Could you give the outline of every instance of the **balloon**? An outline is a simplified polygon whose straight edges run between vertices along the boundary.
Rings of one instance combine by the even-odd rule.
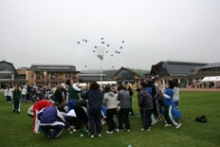
[[[124,47],[121,46],[120,48],[122,49]]]
[[[95,52],[95,50],[92,51]]]
[[[105,52],[108,53],[108,51]]]
[[[87,65],[84,66],[87,67]]]
[[[107,48],[108,47],[111,45],[107,44]]]
[[[113,57],[113,55],[110,56]]]
[[[101,38],[102,41],[104,38]]]
[[[118,51],[115,51],[115,53],[118,53]]]
[[[114,68],[114,66],[111,67]]]
[[[80,44],[80,42],[77,43]]]
[[[96,48],[97,48],[97,46],[93,47]]]
[[[87,40],[84,41],[87,43]]]
[[[104,40],[103,42],[100,43],[105,44]]]
[[[124,41],[121,42],[124,43]]]

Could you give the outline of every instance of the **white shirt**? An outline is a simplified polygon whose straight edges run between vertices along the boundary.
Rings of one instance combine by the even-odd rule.
[[[73,109],[69,111],[66,115],[66,116],[77,117],[75,111]]]
[[[8,96],[9,92],[9,89],[5,89],[4,92],[4,96]]]
[[[28,89],[24,88],[22,90],[22,95],[26,95],[27,94],[27,90]]]
[[[81,90],[76,84],[72,84],[72,87],[77,91],[81,91]]]

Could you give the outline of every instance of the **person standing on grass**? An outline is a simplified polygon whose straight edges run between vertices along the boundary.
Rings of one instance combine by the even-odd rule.
[[[55,91],[54,95],[53,100],[59,104],[59,105],[65,102],[66,102],[67,92],[65,88],[65,84],[64,83],[60,84],[60,87],[59,85]]]
[[[88,99],[88,107],[89,125],[89,134],[90,138],[94,138],[94,134],[95,126],[96,124],[96,130],[99,138],[100,137],[102,136],[102,127],[101,120],[102,116],[101,112],[101,108],[104,94],[100,91],[100,87],[98,83],[96,82],[92,82],[90,85],[89,90],[85,93],[81,95],[83,99]]]
[[[132,101],[133,91],[131,87],[131,84],[127,82],[125,82],[125,86],[129,92],[130,97],[131,107],[129,113],[132,118],[134,115],[133,109],[132,106]]]
[[[179,88],[177,82],[174,82],[173,94],[173,98],[174,106],[176,106],[178,109],[179,99],[180,99],[179,96]]]
[[[129,112],[131,109],[131,103],[130,98],[131,98],[128,90],[121,84],[118,87],[118,93],[117,100],[118,98],[120,108],[118,114],[119,125],[119,129],[121,130],[125,129],[123,128],[124,124],[127,130],[127,132],[130,132],[131,127],[130,125],[129,116]]]
[[[68,95],[68,110],[69,112],[72,108],[73,110],[73,104],[80,99],[79,94],[81,91],[81,89],[73,82],[74,81],[69,79],[66,81],[66,85],[68,85],[68,91],[67,89]]]
[[[8,101],[9,89],[7,85],[4,90],[5,103],[9,102]]]
[[[181,127],[181,122],[180,124],[176,118],[175,120],[172,113],[172,109],[174,105],[173,102],[173,94],[174,82],[171,80],[169,80],[167,84],[167,89],[166,87],[164,91],[162,91],[162,94],[164,98],[165,112],[164,112],[165,114],[164,115],[166,123],[164,127],[168,127],[172,126],[172,124],[176,126],[176,130],[177,129]]]
[[[112,86],[106,86],[105,89],[106,93],[104,95],[103,104],[106,106],[107,110],[106,115],[107,117],[108,131],[106,131],[106,133],[111,134],[113,133],[116,128],[116,126],[115,122],[113,118],[115,116],[117,116],[117,111],[118,103],[117,96],[116,87]]]
[[[83,125],[87,131],[88,129],[88,121],[87,106],[87,101],[85,100],[80,100],[76,102],[75,102],[73,106],[73,108],[75,111],[77,118],[76,117],[75,129],[74,127],[73,132],[75,132],[79,130],[80,130],[81,125]]]
[[[64,118],[57,108],[58,106],[57,102],[56,104],[55,102],[54,105],[50,107],[49,107],[42,109],[37,115],[39,121],[40,119],[40,127],[42,130],[46,138],[50,139],[54,139],[60,136],[62,132],[62,131],[66,125],[66,122]],[[51,129],[53,129],[52,133],[51,130]]]
[[[21,89],[16,82],[13,89],[12,88],[13,96],[13,104],[14,108],[13,110],[14,114],[16,111],[19,115],[20,111],[20,107],[21,95]]]
[[[138,104],[141,112],[141,116],[143,127],[141,130],[144,131],[150,131],[151,127],[151,116],[153,113],[153,100],[151,96],[147,90],[146,91],[147,84],[143,81],[139,83],[139,88],[141,89],[139,93],[138,94]]]
[[[22,102],[25,102],[26,104],[27,100],[27,89],[25,85],[22,90]]]

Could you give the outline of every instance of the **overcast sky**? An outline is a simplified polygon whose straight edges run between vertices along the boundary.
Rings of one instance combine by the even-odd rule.
[[[100,69],[100,61],[97,57],[94,46],[100,46],[103,37],[105,42],[104,46],[111,45],[105,49],[109,52],[104,55],[103,66],[104,69],[120,68],[121,66],[135,68],[146,69],[150,70],[152,64],[156,64],[160,61],[170,60],[212,63],[220,61],[220,0],[0,0],[0,60],[5,60],[13,63],[16,68],[21,67],[30,67],[33,63],[46,64],[71,64],[76,66],[77,70],[92,69]],[[89,40],[86,44],[82,39]],[[114,52],[119,50],[120,54]],[[80,44],[76,43],[80,40]]]

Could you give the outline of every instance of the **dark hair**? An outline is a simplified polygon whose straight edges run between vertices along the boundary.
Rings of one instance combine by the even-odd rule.
[[[142,80],[139,84],[144,88],[148,87],[147,86],[147,83],[143,81]]]
[[[106,85],[103,91],[105,93],[112,91],[111,90],[110,85]]]
[[[92,82],[90,85],[89,89],[92,90],[99,90],[99,84],[96,82]]]
[[[153,81],[152,80],[148,80],[146,84],[147,87],[152,87],[153,85]]]
[[[123,88],[125,90],[126,89],[123,84],[120,84],[118,87],[118,91],[122,90]]]
[[[70,84],[70,79],[68,79],[67,78],[66,83],[68,86],[72,84]]]
[[[173,89],[175,84],[174,81],[170,80],[168,80],[169,88]]]

